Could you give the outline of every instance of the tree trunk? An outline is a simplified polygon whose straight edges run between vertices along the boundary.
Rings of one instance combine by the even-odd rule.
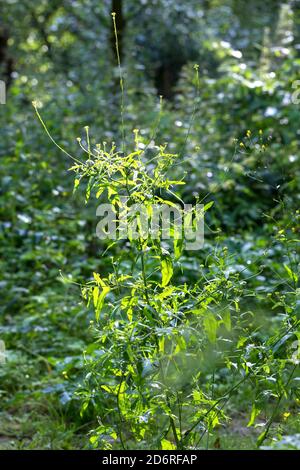
[[[9,39],[8,35],[6,31],[0,30],[0,69],[3,74],[3,77],[7,87],[8,87],[11,82],[12,77],[11,76],[11,75],[13,71],[13,61],[11,57],[9,57],[8,52],[8,39]]]

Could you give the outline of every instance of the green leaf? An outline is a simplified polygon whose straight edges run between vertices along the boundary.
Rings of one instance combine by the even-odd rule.
[[[198,390],[194,389],[192,393],[193,393],[193,399],[196,404],[198,404],[202,402],[203,396],[202,392],[201,392]]]
[[[110,186],[108,189],[108,197],[110,200],[112,196],[117,194],[117,192],[114,188]]]
[[[98,286],[94,287],[93,292],[93,300],[94,306],[96,309],[98,302],[99,294],[100,292],[98,287],[96,287]]]
[[[93,275],[94,279],[98,286],[105,287],[106,285],[104,281],[98,273],[94,272]]]
[[[264,441],[267,435],[267,431],[266,430],[262,432],[259,436],[257,440],[257,446],[259,447]]]
[[[291,332],[283,336],[280,340],[276,342],[272,349],[273,353],[275,353],[288,341],[293,337],[294,337],[294,334],[295,333]]]
[[[261,410],[257,408],[255,403],[253,403],[252,408],[250,419],[247,425],[247,427],[252,427],[255,422],[255,421]]]
[[[77,177],[74,181],[73,194],[75,193],[80,183],[80,179],[77,179]]]
[[[90,177],[88,183],[86,191],[85,200],[86,205],[90,197],[91,191],[93,184],[93,177]]]
[[[94,287],[93,292],[93,299],[95,310],[95,316],[97,322],[100,318],[100,314],[102,310],[104,304],[104,300],[110,290],[109,286],[104,285],[102,288],[101,293],[99,287]]]
[[[292,271],[288,265],[284,264],[284,267],[288,274],[291,280],[296,283],[298,282],[298,277],[296,273]]]
[[[183,239],[175,239],[174,237],[174,253],[176,261],[178,259],[179,259],[182,253],[183,249]]]
[[[100,187],[96,194],[96,198],[98,199],[102,194],[105,188],[106,187]]]
[[[204,211],[207,211],[208,210],[213,206],[214,202],[215,201],[211,201],[204,206]]]
[[[126,403],[126,394],[125,394],[127,386],[126,385],[126,381],[125,383],[124,379],[118,388],[118,401],[120,409],[120,410],[124,416],[126,416],[128,411]]]
[[[130,308],[128,308],[126,312],[128,320],[130,321],[128,322],[132,322],[133,316],[133,310],[130,306]]]
[[[210,311],[209,313],[207,313],[204,319],[204,328],[208,336],[208,338],[211,343],[215,343],[216,341],[216,336],[218,325],[218,323],[214,316]]]
[[[159,352],[164,353],[165,345],[165,339],[162,335],[162,337],[160,337],[158,342],[159,346]]]
[[[106,385],[101,385],[101,388],[109,393],[114,393],[114,390],[110,387]]]
[[[161,286],[164,287],[168,284],[173,274],[173,265],[170,257],[164,257],[161,261],[162,282]]]
[[[227,331],[231,331],[231,317],[229,309],[228,311],[227,309],[224,315],[222,320],[224,324]]]
[[[177,345],[175,349],[175,353],[177,353],[181,351],[186,350],[186,342],[183,336],[177,336],[176,339]]]
[[[96,444],[98,440],[98,436],[96,435],[94,435],[89,438],[91,439],[89,439],[91,444]]]
[[[176,449],[176,447],[173,443],[166,439],[162,439],[161,442],[161,449],[164,450],[172,450]]]
[[[217,412],[214,410],[212,410],[208,417],[208,421],[211,428],[213,429],[217,426],[219,425],[219,420]]]

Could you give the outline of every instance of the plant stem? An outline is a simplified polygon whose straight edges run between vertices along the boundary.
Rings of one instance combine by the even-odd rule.
[[[269,420],[264,434],[263,433],[263,438],[261,442],[260,441],[260,445],[264,442],[267,437],[269,433],[270,428],[274,420],[281,402],[285,392],[286,387],[287,387],[292,379],[294,373],[296,369],[297,365],[294,365],[293,369],[292,370],[284,387],[284,389],[279,396],[275,407]]]

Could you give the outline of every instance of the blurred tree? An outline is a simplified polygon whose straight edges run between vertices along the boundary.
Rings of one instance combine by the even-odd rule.
[[[293,43],[298,57],[300,56],[300,0],[293,0],[292,5],[292,6],[294,21],[293,35],[294,39]]]
[[[262,51],[265,40],[272,44],[275,38],[282,4],[287,2],[280,0],[266,0],[262,2],[261,0],[251,0],[250,2],[245,0],[233,0],[232,5],[232,11],[238,21],[237,27],[231,31],[232,39],[236,45],[243,53],[246,59],[250,60],[254,63],[258,62]],[[267,39],[264,36],[268,35]]]
[[[8,46],[9,34],[6,28],[0,25],[0,68],[1,78],[3,77],[4,80],[6,84],[6,86],[9,86],[11,82],[12,78],[13,66],[13,60],[8,51]]]

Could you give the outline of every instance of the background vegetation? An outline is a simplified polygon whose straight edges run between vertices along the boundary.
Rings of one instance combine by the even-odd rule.
[[[299,449],[299,318],[300,314],[299,263],[300,200],[299,132],[300,2],[273,0],[122,0],[0,1],[0,78],[7,83],[7,103],[0,106],[1,276],[0,338],[6,342],[7,361],[0,365],[0,449],[163,448],[185,447],[235,449],[267,447]],[[185,185],[175,186],[176,196],[191,204],[196,197],[207,205],[205,243],[203,250],[180,252],[181,257],[158,250],[145,259],[149,285],[142,284],[142,255],[146,248],[122,243],[112,246],[95,238],[97,198],[92,193],[87,205],[84,179],[73,195],[74,175],[68,170],[73,163],[50,141],[31,104],[35,99],[43,119],[56,142],[80,161],[88,160],[76,139],[80,136],[83,147],[87,147],[86,125],[94,149],[95,142],[116,142],[118,152],[122,150],[121,93],[111,11],[115,11],[125,89],[123,119],[127,147],[134,151],[133,129],[139,129],[137,148],[146,160],[162,154],[156,147],[168,142],[167,151],[179,157],[167,163],[170,180],[185,180]],[[94,303],[82,298],[80,286],[86,286],[85,297],[104,281],[110,290],[95,319]],[[136,319],[139,333],[132,345],[135,357],[130,357],[130,327]],[[76,169],[80,176],[94,177],[93,167]],[[113,289],[120,276],[126,285],[119,291]],[[113,183],[99,175],[96,185]],[[151,324],[152,313],[159,314],[159,324]],[[159,376],[168,360],[167,379]],[[135,294],[130,280],[125,275],[135,276]],[[149,338],[142,328],[150,328]]]

